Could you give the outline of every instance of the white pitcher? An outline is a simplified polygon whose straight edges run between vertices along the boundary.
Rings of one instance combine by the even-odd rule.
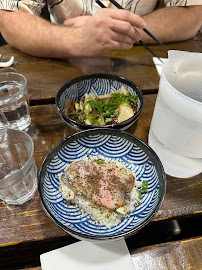
[[[159,85],[159,89],[152,119],[149,135],[149,145],[155,150],[162,162],[166,173],[178,177],[190,177],[202,172],[202,53],[194,53],[179,51],[169,51],[168,57],[163,66]]]

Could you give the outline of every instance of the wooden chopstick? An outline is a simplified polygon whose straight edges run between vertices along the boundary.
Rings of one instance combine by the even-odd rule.
[[[142,30],[144,31],[154,40],[162,47],[167,51],[165,52],[168,52],[168,48],[160,41],[147,29],[145,28]],[[108,0],[113,4],[119,9],[125,9],[120,5],[114,0]]]

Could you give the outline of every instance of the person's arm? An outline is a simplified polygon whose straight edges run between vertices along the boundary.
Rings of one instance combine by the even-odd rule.
[[[145,21],[147,25],[147,29],[160,40],[165,43],[168,42],[172,42],[176,41],[185,40],[194,37],[197,33],[202,25],[202,5],[200,6],[174,7],[170,7],[159,9],[149,14],[142,17]],[[155,43],[144,31],[140,31],[143,41],[150,44]]]
[[[130,49],[136,41],[140,39],[139,33],[132,26],[143,29],[145,25],[144,21],[138,16],[124,10],[103,9],[92,16],[86,17],[80,27],[69,27],[62,25],[56,25],[52,24],[47,21],[33,15],[19,11],[15,12],[0,10],[0,30],[5,40],[12,46],[26,53],[34,56],[43,57],[65,58],[66,57],[92,57],[103,54],[112,49]]]

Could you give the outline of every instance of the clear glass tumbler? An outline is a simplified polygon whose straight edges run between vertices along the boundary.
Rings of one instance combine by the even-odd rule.
[[[36,190],[37,186],[37,169],[35,161],[33,154],[34,150],[34,144],[30,136],[26,132],[15,129],[0,129],[0,198],[8,204],[15,204],[19,205],[24,203],[32,198]]]
[[[27,79],[21,74],[13,72],[2,72],[0,75],[0,127],[16,128],[22,130],[26,129],[30,124],[30,117],[28,97],[27,88]]]

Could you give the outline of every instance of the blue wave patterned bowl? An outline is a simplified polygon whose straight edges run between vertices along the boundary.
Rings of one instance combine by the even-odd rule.
[[[62,141],[52,149],[45,159],[40,170],[38,180],[38,189],[40,201],[49,217],[64,231],[81,240],[113,240],[127,237],[135,233],[148,223],[158,210],[164,198],[166,183],[165,173],[161,163],[154,151],[145,143],[138,138],[124,131],[112,129],[103,129],[93,129],[77,133],[67,138]],[[145,180],[148,181],[148,193],[142,196],[142,204],[137,206],[134,212],[131,213],[129,217],[124,219],[120,224],[109,229],[104,226],[100,226],[92,220],[88,214],[80,211],[78,207],[71,205],[67,205],[59,190],[59,180],[58,175],[63,172],[68,164],[89,154],[92,156],[103,156],[112,160],[116,160],[122,163],[129,169],[134,171],[138,180],[141,181]]]
[[[89,74],[91,75],[86,75],[78,77],[66,83],[59,91],[56,96],[56,105],[60,115],[65,122],[72,128],[78,131],[83,130],[95,128],[99,128],[99,126],[92,125],[88,125],[81,123],[77,122],[69,117],[65,115],[64,107],[65,99],[69,98],[73,101],[77,101],[85,97],[85,93],[92,93],[96,96],[112,93],[118,90],[124,85],[128,91],[132,94],[138,96],[138,109],[136,113],[130,118],[120,123],[115,124],[111,125],[103,126],[105,128],[113,128],[118,129],[125,130],[131,126],[136,120],[142,109],[143,103],[143,95],[141,90],[132,82],[122,77],[116,75],[108,74]]]

